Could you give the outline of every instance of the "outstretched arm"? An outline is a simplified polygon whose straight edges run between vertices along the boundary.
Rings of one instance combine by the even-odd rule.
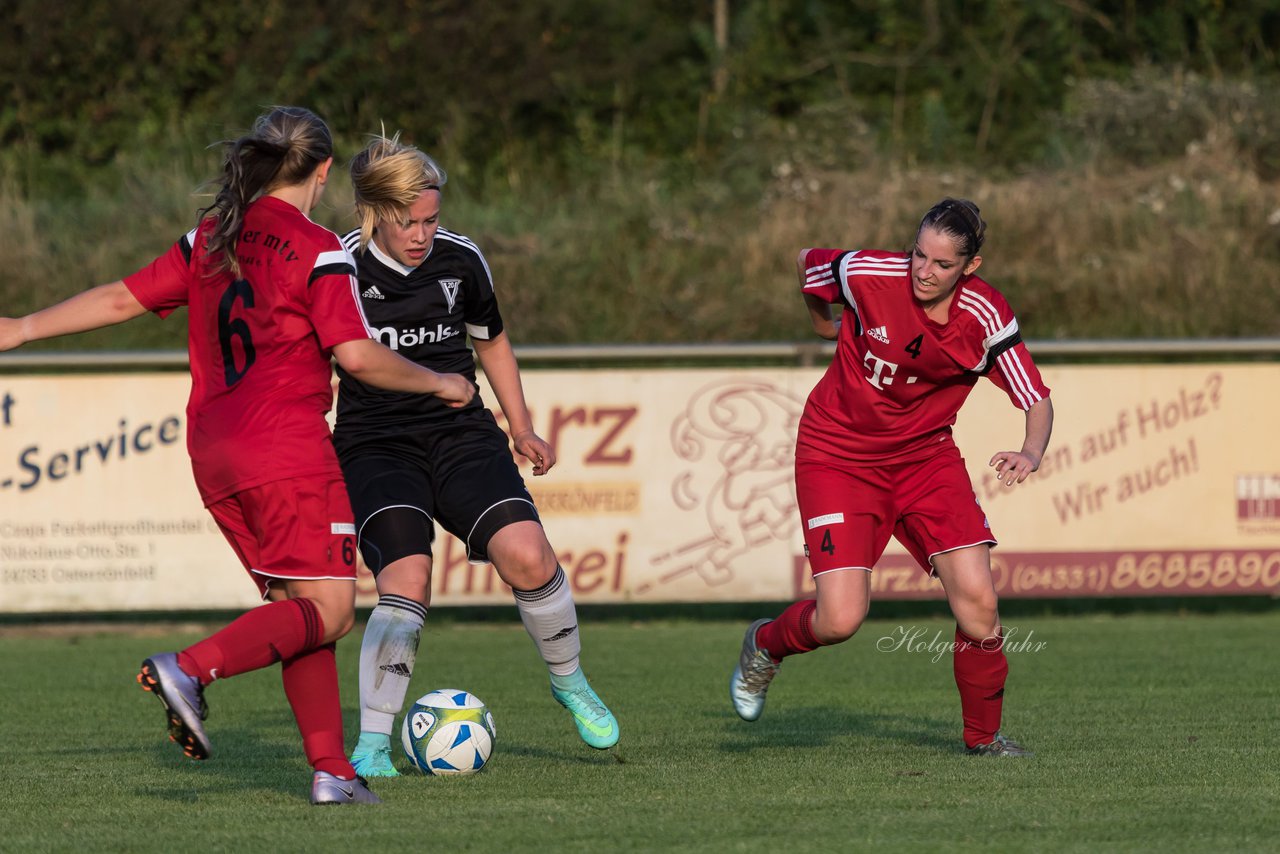
[[[146,310],[121,280],[90,289],[54,305],[19,318],[0,318],[0,351],[10,350],[29,342],[75,333],[88,331],[123,322],[144,314]]]
[[[1053,424],[1053,407],[1050,399],[1046,397],[1033,404],[1025,413],[1026,422],[1024,443],[1020,452],[1000,451],[992,457],[988,464],[997,468],[997,478],[1009,486],[1022,482],[1033,472],[1038,470],[1048,446]]]
[[[355,339],[337,345],[333,348],[334,356],[345,371],[361,382],[386,390],[431,394],[439,397],[455,408],[465,405],[474,397],[475,387],[466,377],[455,373],[438,373],[406,359],[373,339]]]
[[[472,345],[482,368],[504,414],[515,450],[533,462],[535,475],[545,475],[556,463],[555,450],[534,431],[524,395],[517,362],[507,334],[503,332],[490,340],[472,339]]]

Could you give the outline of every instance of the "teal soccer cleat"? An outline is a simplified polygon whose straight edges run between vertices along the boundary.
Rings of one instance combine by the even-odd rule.
[[[551,675],[551,691],[554,699],[571,713],[580,736],[585,743],[596,749],[606,749],[615,746],[619,739],[619,726],[614,716],[589,685],[582,670],[578,670],[568,676]]]
[[[365,778],[385,777],[398,777],[399,773],[392,763],[390,736],[380,733],[362,732],[350,758],[350,762],[358,775]]]

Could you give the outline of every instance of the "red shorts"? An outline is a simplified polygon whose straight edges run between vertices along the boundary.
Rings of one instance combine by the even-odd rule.
[[[927,459],[879,466],[843,467],[811,460],[796,460],[796,489],[806,552],[813,576],[841,569],[871,570],[882,555],[892,534],[925,570],[933,575],[931,558],[938,554],[978,544],[997,544],[979,504],[960,453],[954,445],[950,445]]]
[[[356,579],[356,542],[354,520],[344,483],[340,476],[323,475],[279,480],[236,493],[209,506],[215,521],[265,598],[272,579]]]

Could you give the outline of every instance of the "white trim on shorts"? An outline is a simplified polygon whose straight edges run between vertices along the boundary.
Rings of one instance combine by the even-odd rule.
[[[873,571],[872,568],[860,566],[848,566],[846,567],[838,567],[811,574],[811,576],[815,578],[819,576],[834,572],[849,571],[863,571],[869,574]]]
[[[934,558],[938,555],[944,554],[963,549],[972,547],[983,544],[994,546],[998,545],[998,541],[994,539],[985,539],[976,542],[953,547],[929,554],[927,558],[930,568],[929,575],[936,578],[936,569],[933,562]]]
[[[357,549],[359,549],[362,536],[363,528],[377,515],[382,512],[393,509],[411,509],[416,510],[424,515],[431,526],[432,533],[431,540],[428,544],[429,547],[433,544],[435,536],[435,531],[434,520],[431,515],[421,508],[414,505],[402,504],[388,505],[380,508],[369,515],[360,526],[357,532],[357,539],[356,543]]]
[[[526,498],[516,497],[510,497],[496,502],[488,507],[478,515],[472,527],[468,533],[464,545],[466,549],[468,562],[475,565],[484,565],[492,561],[478,561],[471,558],[472,549],[470,545],[471,538],[479,524],[486,514],[491,511],[499,505],[513,501],[519,501],[527,504],[534,509],[535,515],[537,511],[536,505],[530,500]]]
[[[248,569],[249,573],[269,580],[264,583],[265,590],[261,597],[262,601],[268,601],[271,588],[271,580],[334,580],[354,582],[358,579],[354,576],[334,576],[330,575],[310,576],[285,576],[272,574],[256,569]]]

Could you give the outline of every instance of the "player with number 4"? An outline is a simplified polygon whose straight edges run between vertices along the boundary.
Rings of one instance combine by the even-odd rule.
[[[1048,392],[1021,338],[1016,319],[1002,295],[976,275],[986,226],[973,202],[945,198],[922,217],[911,252],[805,249],[796,260],[802,294],[816,333],[838,344],[832,364],[811,393],[800,421],[796,453],[796,485],[805,549],[816,586],[816,598],[794,603],[775,619],[758,620],[748,628],[729,689],[738,716],[752,722],[762,715],[767,690],[784,658],[848,640],[868,615],[873,567],[894,535],[926,571],[940,580],[957,623],[952,669],[960,693],[965,749],[973,755],[1028,756],[1029,752],[999,732],[1007,667],[990,563],[990,548],[995,542],[951,433],[958,411],[980,377],[989,377],[1025,415],[1025,438],[1019,451],[1000,451],[989,460],[1002,484],[1013,487],[1038,468],[1048,444],[1054,415]],[[844,307],[839,319],[832,318],[832,304]]]

